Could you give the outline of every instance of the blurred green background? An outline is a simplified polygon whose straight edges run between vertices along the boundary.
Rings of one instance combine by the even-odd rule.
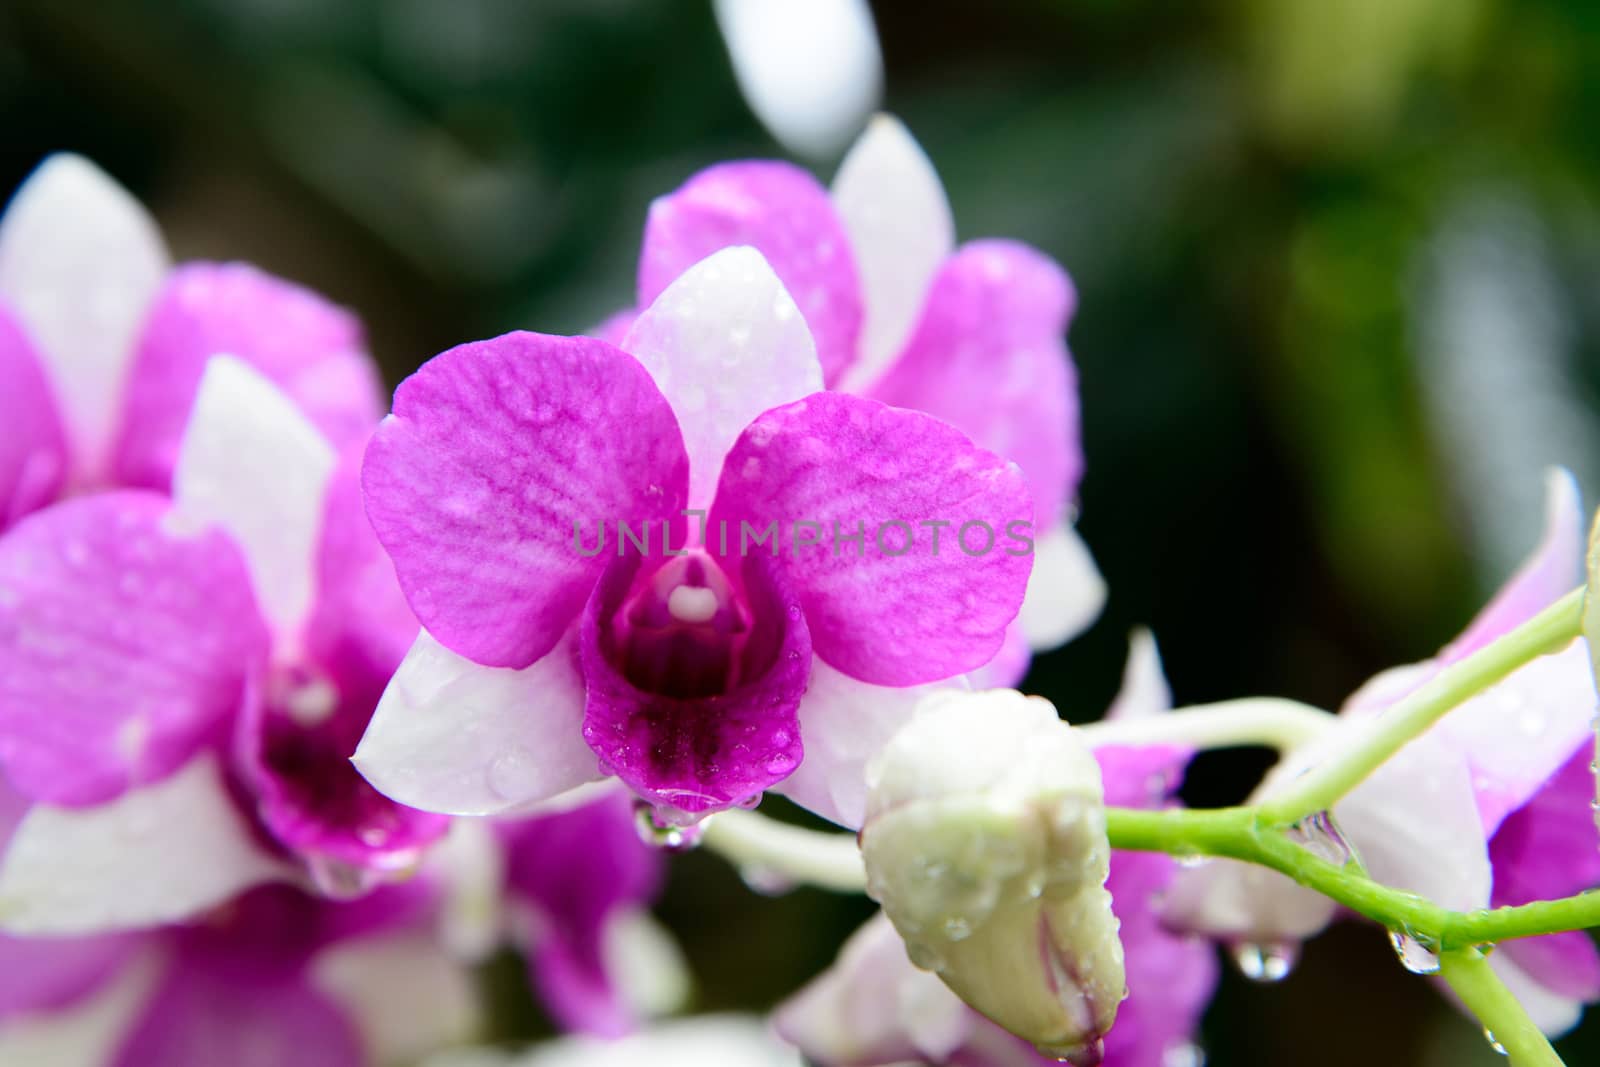
[[[1153,626],[1180,702],[1269,691],[1332,707],[1377,668],[1426,656],[1455,633],[1537,536],[1542,468],[1561,461],[1592,491],[1600,485],[1600,4],[1570,0],[1238,0],[1180,5],[1149,0],[909,0],[875,5],[887,66],[887,106],[905,119],[943,173],[961,236],[1006,235],[1036,243],[1069,267],[1082,296],[1071,339],[1080,372],[1088,460],[1080,526],[1111,583],[1109,610],[1089,636],[1038,662],[1029,683],[1078,720],[1096,717],[1114,691],[1130,626]],[[180,257],[246,258],[317,287],[362,313],[391,382],[449,344],[518,327],[574,333],[631,300],[634,259],[647,202],[713,160],[779,153],[742,104],[707,3],[697,0],[105,0],[92,4],[10,0],[0,10],[0,186],[12,187],[50,150],[88,153],[152,204]],[[1396,964],[1377,932],[1347,924],[1311,945],[1299,970],[1279,986],[1255,987],[1229,975],[1202,1035],[1214,1066],[1497,1063],[1478,1034]],[[866,906],[806,891],[765,901],[709,856],[681,858],[661,912],[683,938],[700,980],[698,1007],[765,1008],[824,965]],[[1264,766],[1261,753],[1206,756],[1186,790],[1196,804],[1239,800]],[[507,1033],[535,1034],[544,1024],[509,991],[498,1015]],[[1561,1044],[1572,1065],[1600,1059],[1599,1020]]]

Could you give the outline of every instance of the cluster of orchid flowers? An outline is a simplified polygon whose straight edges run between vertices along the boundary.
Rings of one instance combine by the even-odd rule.
[[[1374,678],[1337,715],[1279,700],[1173,710],[1152,639],[1134,635],[1122,693],[1102,724],[1071,728],[1047,702],[1014,692],[1033,652],[1063,644],[1098,615],[1105,588],[1071,521],[1082,464],[1074,371],[1063,339],[1076,294],[1058,265],[1010,240],[955,244],[950,211],[930,163],[900,124],[881,117],[848,154],[830,190],[784,162],[712,166],[652,205],[634,305],[581,338],[519,332],[446,350],[398,386],[387,418],[358,322],[313,293],[242,264],[171,264],[141,206],[85,160],[53,157],[17,192],[0,225],[0,1062],[78,1064],[411,1063],[477,1037],[482,1015],[471,968],[507,944],[521,951],[550,1018],[578,1036],[533,1054],[528,1064],[691,1063],[1004,1067],[1055,1062],[1151,1067],[1200,1062],[1195,1029],[1217,982],[1216,941],[1254,977],[1275,978],[1342,907],[1385,925],[1407,967],[1438,974],[1519,1062],[1537,1063],[1600,991],[1599,908],[1578,893],[1600,884],[1591,759],[1595,687],[1582,626],[1583,530],[1571,478],[1553,474],[1545,540],[1462,637],[1432,660]],[[648,1021],[682,1005],[688,983],[670,938],[648,916],[670,849],[697,844],[796,882],[870,894],[883,908],[768,1024],[736,1019]],[[1187,763],[1200,748],[1253,743],[1278,746],[1282,761],[1244,808],[1186,812],[1175,800]],[[771,791],[854,833],[804,831],[750,811]],[[932,537],[859,536],[846,551],[799,529],[865,520]],[[957,529],[1027,529],[1030,552],[969,551]],[[608,523],[661,535],[588,552],[574,535]],[[771,534],[756,550],[705,534],[728,526]]]

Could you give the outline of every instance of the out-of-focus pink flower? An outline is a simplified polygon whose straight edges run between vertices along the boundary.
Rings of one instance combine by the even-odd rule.
[[[1586,640],[1581,639],[1531,662],[1445,716],[1334,806],[1332,825],[1343,842],[1313,842],[1313,848],[1351,849],[1373,879],[1462,911],[1559,897],[1600,885],[1600,844],[1592,814],[1595,687]],[[1346,743],[1359,743],[1367,724],[1444,669],[1527,621],[1582,582],[1583,524],[1576,485],[1564,470],[1549,475],[1544,538],[1533,554],[1457,639],[1433,659],[1383,672],[1352,696],[1341,712],[1339,728],[1276,767],[1255,795],[1261,800]],[[1290,946],[1322,929],[1336,914],[1333,903],[1275,873],[1219,860],[1183,873],[1165,900],[1170,921],[1233,941]],[[1600,999],[1600,958],[1588,936],[1561,934],[1506,942],[1489,959],[1547,1033],[1559,1033],[1576,1024],[1585,1003]],[[1437,966],[1426,946],[1401,941],[1402,958],[1411,968],[1426,971]]]
[[[156,224],[131,196],[91,163],[75,155],[50,156],[16,192],[0,223],[0,379],[0,410],[0,529],[67,493],[118,486],[167,490],[184,425],[207,359],[222,352],[244,359],[285,391],[337,448],[363,440],[381,413],[379,383],[356,318],[311,292],[241,263],[191,263],[172,267]]]
[[[829,192],[803,169],[782,162],[751,161],[720,164],[698,173],[677,190],[656,200],[650,211],[639,265],[637,307],[646,307],[692,264],[726,245],[751,245],[763,253],[798,304],[814,336],[826,386],[932,414],[960,429],[981,446],[1018,463],[1028,477],[1036,506],[1037,555],[1026,601],[1003,651],[972,679],[980,687],[1013,685],[1027,669],[1031,652],[1059,646],[1091,623],[1104,603],[1104,584],[1073,526],[1070,512],[1083,471],[1076,376],[1063,336],[1076,305],[1076,290],[1058,265],[1023,243],[981,239],[957,248],[949,205],[930,161],[898,120],[880,114],[850,150]],[[600,336],[619,340],[631,317],[626,312],[610,320]]]
[[[157,1063],[179,1065],[308,1063],[338,1067],[395,1062],[468,1037],[477,1017],[476,997],[465,969],[438,947],[444,878],[431,871],[402,885],[381,888],[355,902],[328,901],[284,885],[254,889],[184,924],[112,934],[34,937],[0,936],[0,1062],[119,1067]],[[28,808],[28,801],[0,783],[0,846],[7,842]]]
[[[676,279],[630,327],[621,349],[600,340],[515,334],[446,351],[402,384],[366,455],[363,476],[369,515],[425,632],[399,669],[355,757],[364,774],[389,796],[431,812],[500,814],[606,774],[618,777],[671,820],[684,821],[758,797],[808,762],[857,776],[868,749],[861,741],[899,713],[893,699],[863,721],[834,709],[872,707],[873,695],[937,681],[980,667],[997,653],[1023,596],[1031,559],[1017,540],[1033,516],[1024,474],[937,418],[822,388],[823,371],[805,321],[770,266],[751,248],[716,252]],[[960,525],[973,524],[965,550],[953,543]],[[684,508],[702,511],[704,521],[684,522]],[[624,550],[623,523],[637,539]]]
[[[409,871],[446,828],[445,818],[404,808],[373,790],[347,762],[390,675],[417,631],[388,563],[362,516],[356,480],[357,449],[344,457],[264,375],[232,357],[215,357],[208,366],[176,463],[172,498],[147,490],[117,490],[74,498],[29,516],[0,538],[0,761],[16,791],[33,801],[0,859],[0,911],[8,931],[61,934],[130,928],[180,920],[263,880],[307,881],[342,895]]]
[[[676,1005],[683,977],[667,934],[654,926],[646,910],[662,888],[666,854],[640,837],[631,794],[619,786],[602,789],[598,797],[529,817],[495,820],[495,831],[505,850],[505,894],[511,936],[526,957],[532,982],[550,1014],[563,1029],[617,1038],[638,1028],[647,1015]],[[667,1002],[649,1002],[664,991]]]

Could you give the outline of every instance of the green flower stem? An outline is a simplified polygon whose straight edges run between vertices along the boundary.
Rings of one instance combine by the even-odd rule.
[[[854,835],[814,831],[792,826],[751,811],[731,809],[712,816],[705,821],[700,844],[730,861],[742,871],[775,875],[782,879],[838,892],[857,893],[865,891],[866,881],[865,869]]]
[[[1269,867],[1390,929],[1403,932],[1438,952],[1521,938],[1600,926],[1600,890],[1556,900],[1468,912],[1453,911],[1413,894],[1375,883],[1354,867],[1342,867],[1322,859],[1291,841],[1281,830],[1268,825],[1253,808],[1144,810],[1112,807],[1106,810],[1109,839],[1115,849],[1234,859]],[[865,873],[853,835],[813,831],[791,826],[753,812],[730,810],[707,819],[702,844],[739,867],[838,892],[861,892],[865,887]]]
[[[1473,947],[1442,953],[1440,974],[1458,995],[1465,1006],[1484,1024],[1487,1033],[1507,1054],[1512,1067],[1562,1067],[1562,1060],[1516,998],[1493,971],[1483,953]]]
[[[1279,795],[1261,805],[1261,814],[1268,823],[1286,825],[1331,807],[1404,746],[1455,707],[1499,681],[1529,661],[1562,648],[1581,633],[1584,590],[1579,587],[1524,624],[1438,673],[1434,678],[1390,707],[1381,717],[1374,719],[1361,741],[1309,770]]]
[[[1403,932],[1438,952],[1512,939],[1600,926],[1600,890],[1557,900],[1468,912],[1451,911],[1419,896],[1376,883],[1356,869],[1337,866],[1298,846],[1252,808],[1143,810],[1111,807],[1107,809],[1108,834],[1113,848],[1138,851],[1158,851],[1180,856],[1204,855],[1234,859],[1269,867],[1392,930]]]
[[[1180,708],[1169,713],[1096,722],[1076,727],[1091,747],[1157,745],[1177,745],[1201,749],[1264,744],[1285,753],[1321,737],[1341,720],[1327,711],[1287,699],[1268,697],[1254,697]]]

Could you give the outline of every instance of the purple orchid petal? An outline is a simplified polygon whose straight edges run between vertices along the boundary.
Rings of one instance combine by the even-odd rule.
[[[1115,852],[1107,885],[1112,895],[1124,948],[1128,996],[1118,1010],[1117,1021],[1105,1037],[1105,1064],[1160,1065],[1193,1039],[1219,980],[1219,969],[1213,945],[1203,939],[1172,933],[1165,928],[1153,903],[1164,891],[1178,869],[1171,857],[1150,853]]]
[[[969,672],[967,676],[974,688],[979,690],[994,688],[1018,688],[1030,668],[1032,657],[1032,650],[1020,620],[1014,620],[1006,629],[1004,640],[999,652],[987,663]]]
[[[330,948],[424,928],[437,902],[434,888],[421,883],[380,889],[357,901],[329,902],[288,887],[267,887],[244,893],[200,922],[164,930],[168,961],[147,1004],[111,1062],[120,1067],[150,1064],[196,1065],[235,1064],[265,1067],[288,1063],[308,1063],[324,1067],[358,1067],[370,1062],[355,1015],[321,987],[325,976],[314,968]]]
[[[1120,921],[1129,995],[1118,1010],[1117,1021],[1105,1038],[1107,1064],[1162,1064],[1166,1055],[1192,1039],[1219,978],[1215,953],[1207,941],[1167,930],[1157,904],[1180,869],[1171,857],[1153,853],[1114,852],[1107,887],[1113,897],[1113,909]],[[1139,807],[1166,807],[1182,782],[1184,769],[1193,752],[1174,746],[1132,748],[1114,747],[1096,748],[1108,804]]]
[[[1031,564],[1032,507],[1019,468],[975,446],[955,429],[929,416],[838,393],[821,393],[765,413],[746,430],[728,456],[711,515],[711,531],[730,531],[729,552],[747,522],[755,533],[775,522],[774,564],[799,591],[819,657],[855,678],[883,685],[910,685],[949,677],[983,665],[998,652],[1021,602]],[[839,541],[861,532],[860,542]]]
[[[1577,640],[1563,650],[1537,658],[1453,710],[1430,731],[1429,736],[1453,751],[1468,764],[1484,834],[1492,837],[1507,815],[1519,808],[1562,768],[1576,750],[1589,748],[1593,731],[1594,681],[1585,641]],[[1384,671],[1358,690],[1340,711],[1343,717],[1370,718],[1431,680],[1439,671],[1535,615],[1582,580],[1577,568],[1581,559],[1582,532],[1575,485],[1567,472],[1556,470],[1547,480],[1546,529],[1540,546],[1463,635],[1432,660]]]
[[[841,164],[830,191],[859,265],[865,304],[858,361],[850,369],[841,387],[854,392],[870,386],[898,356],[927,302],[931,280],[954,248],[954,224],[944,190],[930,160],[899,120],[882,114],[875,116]]]
[[[639,309],[627,308],[613,313],[597,325],[585,331],[584,336],[591,337],[621,348],[622,343],[640,314]]]
[[[642,842],[636,828],[631,797],[620,788],[576,808],[503,823],[497,827],[506,849],[506,889],[513,900],[529,910],[529,960],[533,981],[552,1016],[564,1028],[613,1038],[632,1031],[640,1022],[619,989],[619,976],[611,972],[606,945],[609,925],[620,913],[646,906],[658,894],[664,874],[664,854]]]
[[[386,796],[422,810],[465,815],[497,814],[553,797],[601,776],[596,758],[582,737],[586,690],[571,643],[566,641],[523,670],[486,667],[454,654],[424,632],[406,657],[383,696],[353,760],[360,773]]]
[[[0,934],[0,1022],[20,1015],[61,1010],[78,1002],[102,986],[136,952],[141,939],[136,935],[117,934],[83,937],[42,938],[36,937],[21,938]]]
[[[69,465],[67,446],[55,399],[30,341],[10,314],[0,306],[0,380],[6,384],[0,399],[0,424],[6,428],[0,435],[0,530],[54,499],[66,478]]]
[[[862,682],[819,661],[813,662],[809,685],[797,711],[806,756],[794,773],[775,790],[824,818],[855,830],[862,827],[867,797],[866,765],[898,729],[911,719],[919,700],[938,687],[963,684],[959,679],[927,686],[889,687]]]
[[[1454,709],[1430,733],[1465,758],[1471,767],[1477,804],[1485,833],[1492,836],[1505,818],[1533,797],[1577,750],[1591,751],[1595,700],[1594,679],[1585,642],[1580,640],[1561,652],[1534,660],[1501,682]]]
[[[237,961],[220,958],[222,949],[191,949],[174,962],[143,1014],[120,1047],[111,1067],[215,1067],[218,1063],[239,1067],[275,1067],[292,1062],[300,1067],[363,1067],[366,1060],[356,1028],[337,1003],[312,985],[302,971],[269,969],[254,975]]]
[[[862,314],[859,282],[849,240],[824,188],[807,172],[782,162],[755,161],[721,164],[700,172],[673,193],[655,200],[650,210],[639,267],[638,305],[645,308],[692,265],[728,246],[753,246],[766,258],[802,313],[812,335],[826,380],[832,385],[854,358]]]
[[[28,331],[51,385],[69,441],[76,483],[103,484],[138,330],[169,269],[167,255],[158,227],[143,206],[100,169],[83,157],[64,153],[48,157],[16,192],[0,223],[0,295]]]
[[[263,665],[267,639],[239,553],[218,531],[188,531],[175,524],[169,502],[153,493],[123,491],[73,500],[27,518],[0,540],[0,759],[17,789],[39,800],[65,804],[92,804],[115,796],[135,785],[160,779],[189,758],[211,731],[240,705],[246,677]]]
[[[726,455],[741,431],[765,410],[821,390],[823,378],[812,339],[789,294],[760,253],[746,246],[721,250],[683,272],[638,318],[621,345],[647,369],[678,417],[690,463],[690,507],[709,507]]]
[[[1168,929],[1158,904],[1180,872],[1177,862],[1163,854],[1114,851],[1107,885],[1122,929],[1129,996],[1118,1010],[1117,1022],[1105,1039],[1107,1064],[1158,1064],[1191,1040],[1218,981],[1216,957],[1209,942]],[[1093,751],[1101,770],[1106,805],[1159,809],[1174,804],[1193,750],[1186,746],[1103,746]],[[1159,714],[1171,708],[1171,697],[1154,639],[1146,630],[1133,633],[1122,683],[1107,719],[1123,719]]]
[[[380,545],[364,512],[359,476],[365,441],[346,448],[328,484],[316,554],[316,599],[306,628],[305,643],[309,656],[331,675],[350,699],[375,704],[418,635],[419,625],[401,591],[392,561]]]
[[[380,425],[367,451],[362,473],[368,513],[380,540],[394,559],[401,586],[423,626],[443,645],[483,665],[523,668],[550,652],[579,613],[608,559],[582,554],[574,542],[601,521],[634,525],[677,517],[685,501],[688,471],[682,436],[667,401],[638,362],[610,345],[590,339],[515,333],[449,350],[426,364],[397,388],[394,413]]]
[[[933,282],[924,314],[900,357],[869,395],[894,406],[929,412],[958,428],[980,446],[1018,463],[1028,477],[1041,530],[1063,518],[1083,472],[1075,371],[1062,338],[1077,299],[1070,281],[1056,263],[1021,243],[988,239],[967,244],[945,262]]]
[[[1540,544],[1461,635],[1442,651],[1438,659],[1444,665],[1460,660],[1537,615],[1584,580],[1584,521],[1577,484],[1569,471],[1557,467],[1547,472],[1544,529]]]
[[[115,475],[122,484],[166,490],[205,364],[214,354],[225,353],[241,358],[282,389],[337,449],[364,439],[382,414],[380,386],[375,366],[365,352],[361,326],[354,316],[309,290],[242,263],[190,263],[172,271],[146,320],[128,382],[121,429],[115,453]]]
[[[1495,874],[1492,906],[1516,905],[1557,898],[1600,887],[1600,840],[1593,818],[1594,773],[1591,769],[1592,754],[1587,748],[1576,753],[1551,780],[1523,806],[1507,817],[1489,844]],[[1536,981],[1558,995],[1584,1001],[1600,1000],[1600,956],[1587,933],[1578,932],[1509,941],[1500,948]]]
[[[1563,933],[1509,941],[1498,947],[1538,984],[1556,996],[1588,1003],[1600,1000],[1600,953],[1587,931],[1570,931]]]
[[[663,808],[699,815],[750,800],[794,771],[803,757],[797,711],[811,667],[811,638],[798,601],[775,567],[758,558],[746,560],[738,578],[751,621],[735,665],[716,653],[712,671],[702,676],[690,650],[679,656],[677,646],[663,646],[672,676],[642,679],[637,644],[618,621],[637,577],[647,579],[635,554],[616,561],[597,586],[584,617],[580,635],[580,660],[587,689],[583,736],[601,760],[602,767]]]

